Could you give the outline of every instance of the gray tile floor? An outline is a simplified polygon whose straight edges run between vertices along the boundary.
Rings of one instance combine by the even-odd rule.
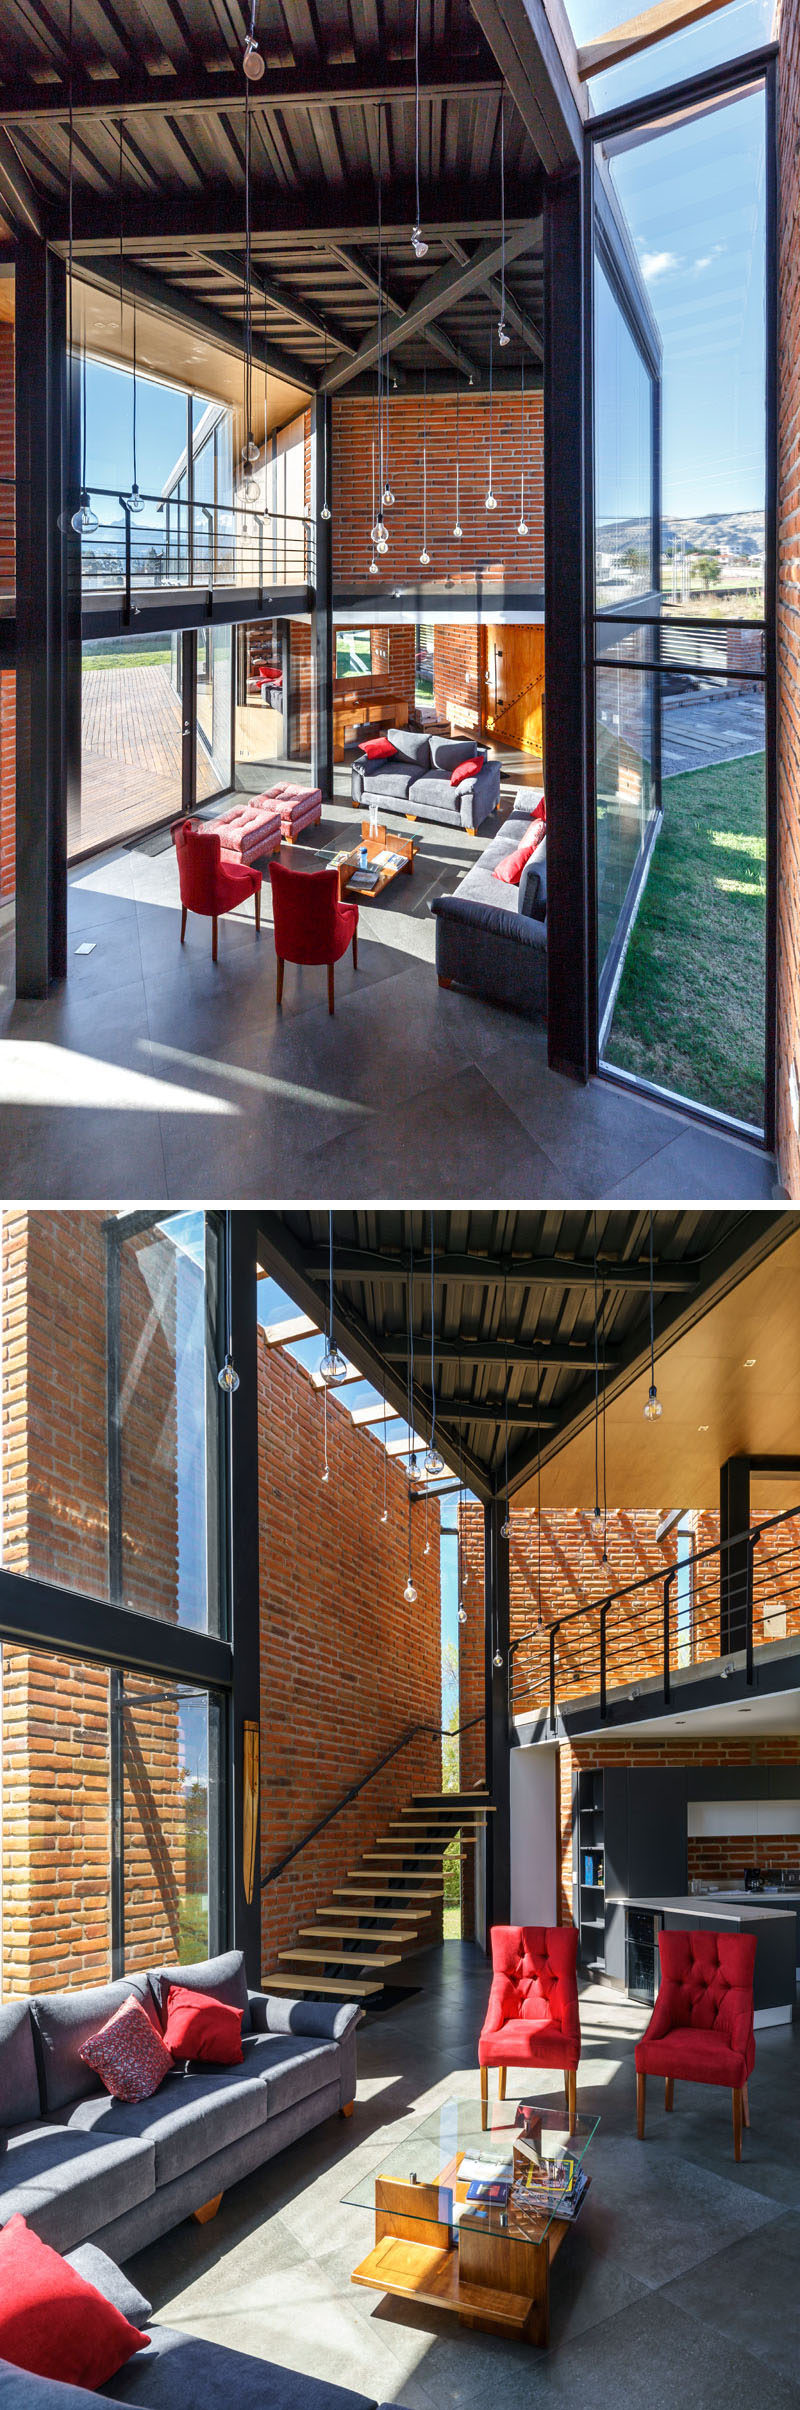
[[[764,1199],[773,1194],[775,1163],[756,1149],[697,1125],[680,1112],[598,1081],[583,1089],[547,1069],[545,1030],[482,1000],[439,989],[435,975],[435,924],[428,909],[433,893],[454,887],[480,842],[459,832],[418,824],[422,844],[413,879],[400,878],[360,915],[358,972],[349,955],[337,969],[336,1018],[327,1015],[324,972],[287,967],[283,1011],[277,1012],[268,886],[259,941],[249,907],[221,922],[218,966],[212,965],[208,924],[190,917],[185,947],[179,945],[179,900],[174,852],[168,840],[110,853],[76,868],[70,886],[68,980],[43,1003],[14,1002],[12,931],[0,935],[0,1100],[3,1196],[10,1199],[187,1199],[506,1198]],[[340,793],[326,812],[321,837],[355,829],[353,808]]]
[[[647,2141],[635,2137],[633,2047],[646,2013],[594,1988],[583,1994],[580,2101],[602,2119],[592,2150],[592,2187],[575,2233],[567,2237],[552,2271],[550,2353],[461,2329],[444,2313],[386,2299],[351,2285],[351,2270],[373,2241],[370,2213],[343,2205],[343,2195],[380,2160],[381,2147],[449,2093],[477,2097],[476,2043],[489,1987],[486,1964],[476,1947],[452,1942],[416,1961],[420,1991],[360,2030],[358,2106],[347,2126],[335,2119],[226,2196],[212,2226],[185,2224],[129,2265],[162,2322],[310,2375],[323,2375],[410,2410],[507,2410],[538,2401],[595,2410],[682,2410],[688,2398],[706,2410],[749,2410],[763,2398],[775,2410],[800,2410],[800,2025],[760,2033],[750,2090],[752,2122],[739,2168],[733,2158],[729,2094],[677,2085],[674,2115],[665,2116],[658,2084],[649,2086]],[[541,2075],[538,2096],[560,2098],[560,2077]]]

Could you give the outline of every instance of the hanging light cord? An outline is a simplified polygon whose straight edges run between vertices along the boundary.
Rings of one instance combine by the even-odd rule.
[[[73,178],[74,156],[73,77],[73,0],[69,0],[68,23],[69,76],[68,89],[68,246],[69,259],[68,282],[68,371],[67,404],[68,463],[68,502],[72,500],[73,383]]]
[[[649,1302],[650,1324],[651,1382],[651,1389],[655,1384],[654,1365],[654,1217],[652,1211],[649,1216],[649,1247],[650,1287]]]
[[[333,1216],[332,1209],[329,1213],[329,1323],[328,1338],[329,1352],[333,1352],[334,1281],[333,1268]]]
[[[456,413],[455,436],[456,468],[456,524],[460,523],[459,492],[459,412],[460,390],[457,384],[456,389]]]
[[[425,362],[423,370],[423,429],[422,433],[423,441],[423,550],[427,551],[427,366]]]
[[[607,1562],[607,1483],[606,1460],[606,1376],[605,1353],[605,1327],[606,1293],[605,1282],[603,1278],[601,1301],[602,1352],[603,1374],[602,1417],[602,1472],[603,1494],[603,1561]]]
[[[599,1495],[599,1368],[598,1345],[598,1284],[596,1212],[593,1218],[594,1230],[594,1362],[595,1388],[594,1437],[595,1475],[595,1503],[594,1512],[596,1521],[600,1518]]]
[[[377,340],[378,346],[377,369],[379,461],[378,508],[378,519],[382,522],[384,481],[383,410],[382,395],[382,341],[383,319],[382,280],[382,135],[383,113],[379,102],[378,107],[377,182],[378,250],[378,309]]]
[[[431,1383],[432,1407],[430,1445],[430,1452],[433,1453],[435,1442],[436,1417],[435,1362],[435,1325],[434,1302],[434,1217],[431,1211],[430,1220],[430,1326],[431,1348]]]
[[[521,405],[520,438],[521,479],[520,500],[520,521],[524,522],[524,474],[525,452],[525,416],[524,412],[525,392],[525,361],[523,352],[521,367]]]
[[[419,59],[420,0],[416,0],[415,13],[415,162],[416,184],[416,226],[420,225],[420,94]]]
[[[249,83],[245,87],[245,288],[244,331],[245,341],[244,376],[245,458],[251,437],[251,381],[252,359],[251,292],[251,206],[250,183],[250,114]]]
[[[537,1364],[537,1523],[538,1565],[537,1582],[539,1605],[539,1627],[543,1626],[542,1593],[542,1529],[541,1506],[541,1441],[540,1418],[541,1376],[541,1358]]]
[[[505,324],[505,174],[504,151],[504,92],[501,88],[500,105],[500,166],[501,202],[501,325]]]
[[[507,1271],[504,1275],[504,1337],[505,1359],[504,1441],[505,1449],[505,1483],[506,1523],[509,1519],[509,1486],[508,1463],[508,1397],[509,1375],[508,1352],[508,1304]]]
[[[489,386],[489,491],[492,492],[493,472],[493,340],[490,333]]]
[[[409,1461],[409,1482],[410,1484],[412,1441],[414,1436],[412,1420],[413,1414],[414,1374],[413,1288],[413,1270],[414,1262],[413,1233],[410,1237],[409,1262],[408,1327],[409,1346],[408,1351],[408,1393],[407,1406]]]

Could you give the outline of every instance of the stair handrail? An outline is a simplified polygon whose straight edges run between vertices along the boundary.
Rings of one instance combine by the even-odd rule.
[[[509,1657],[512,1673],[516,1651],[534,1638],[549,1646],[549,1708],[551,1725],[555,1727],[555,1646],[559,1632],[576,1622],[589,1617],[599,1617],[601,1714],[605,1714],[605,1668],[607,1619],[612,1607],[661,1581],[666,1593],[673,1583],[678,1568],[675,1564],[638,1577],[633,1582],[560,1615],[550,1625],[535,1624],[509,1642]],[[753,1681],[753,1561],[757,1545],[766,1533],[784,1524],[800,1520],[800,1505],[795,1506],[695,1551],[680,1560],[680,1571],[692,1573],[695,1567],[712,1558],[719,1557],[721,1575],[725,1554],[729,1560],[736,1548],[747,1551],[744,1591],[745,1615],[744,1647],[748,1688]],[[668,1702],[670,1693],[669,1631],[666,1597],[664,1607],[664,1691]]]
[[[484,1722],[484,1715],[480,1714],[457,1726],[436,1727],[422,1722],[410,1727],[342,1796],[279,1860],[275,1861],[261,1878],[260,1887],[262,1891],[286,1869],[302,1852],[360,1793],[412,1740],[424,1734],[434,1737],[455,1737]]]

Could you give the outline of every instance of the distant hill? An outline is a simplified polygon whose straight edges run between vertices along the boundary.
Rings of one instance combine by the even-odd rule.
[[[662,524],[662,549],[667,550],[683,536],[686,544],[696,550],[728,550],[744,557],[761,554],[764,548],[764,511],[753,510],[727,513],[709,513],[701,516],[681,518],[665,515]],[[646,530],[641,520],[631,519],[606,524],[605,533],[600,532],[600,544],[609,548],[613,531],[614,549],[622,551],[629,543],[640,547],[646,542]]]

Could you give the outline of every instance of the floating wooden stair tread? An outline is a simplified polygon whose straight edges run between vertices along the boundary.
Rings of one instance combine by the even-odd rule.
[[[350,1895],[362,1898],[385,1898],[390,1892],[390,1884],[397,1878],[391,1877],[382,1882],[373,1879],[350,1877],[352,1889]],[[423,1901],[441,1899],[445,1885],[441,1883],[436,1886],[404,1892],[401,1896],[409,1904],[416,1905]],[[340,1899],[349,1895],[345,1892],[341,1890],[334,1895]]]
[[[396,1917],[405,1922],[415,1923],[418,1912],[402,1900],[393,1899],[391,1907],[381,1908],[372,1908],[367,1906],[362,1893],[345,1888],[334,1891],[332,1896],[334,1901],[344,1902],[349,1910],[357,1913],[359,1909],[363,1909],[363,1913],[381,1920],[388,1917]],[[327,1914],[340,1914],[341,1910],[328,1905],[318,1913]],[[373,1898],[382,1898],[386,1895],[382,1889],[372,1893]]]
[[[352,1923],[339,1922],[338,1915],[329,1928],[318,1926],[300,1929],[300,1939],[320,1942],[348,1940],[359,1942],[372,1940],[380,1946],[404,1943],[414,1936],[408,1930],[383,1932],[357,1926]]]
[[[352,1964],[354,1968],[369,1966],[382,1967],[400,1963],[398,1954],[388,1955],[357,1950],[352,1953],[343,1952],[335,1948],[315,1950],[297,1946],[290,1950],[279,1951],[278,1955],[281,1963],[348,1966]]]
[[[381,1982],[371,1982],[355,1976],[348,1982],[333,1978],[328,1979],[298,1973],[293,1977],[282,1971],[271,1971],[262,1977],[262,1987],[267,1990],[292,1994],[302,1991],[326,1995],[332,1993],[350,1999],[359,1999],[383,1990]]]

